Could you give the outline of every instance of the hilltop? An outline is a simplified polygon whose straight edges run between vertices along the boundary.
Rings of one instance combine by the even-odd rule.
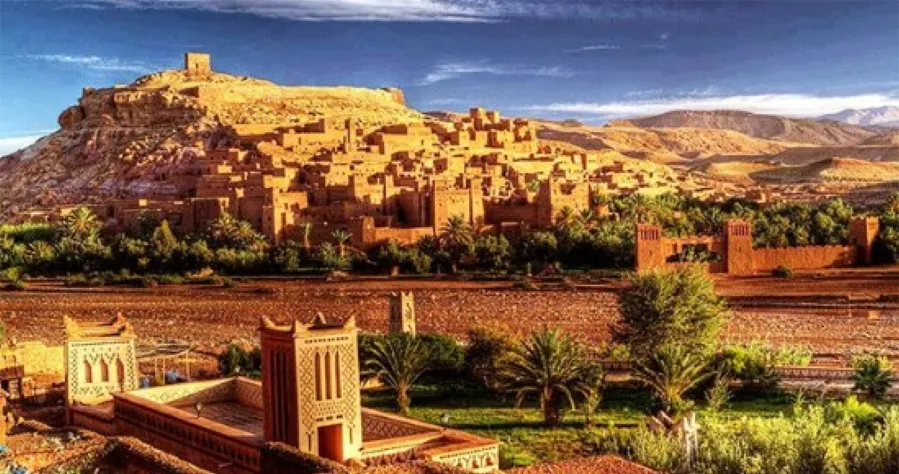
[[[34,145],[0,159],[0,188],[7,190],[0,198],[0,213],[11,214],[28,208],[71,203],[98,203],[107,198],[129,194],[174,194],[177,187],[166,178],[179,171],[204,148],[224,147],[236,142],[235,126],[258,124],[297,125],[325,118],[336,121],[351,119],[366,127],[420,121],[423,115],[405,106],[402,91],[395,89],[368,89],[348,87],[295,87],[278,85],[264,80],[210,71],[190,71],[185,69],[163,71],[140,77],[129,85],[98,89],[85,88],[77,104],[66,108],[58,118],[60,130],[37,141]]]

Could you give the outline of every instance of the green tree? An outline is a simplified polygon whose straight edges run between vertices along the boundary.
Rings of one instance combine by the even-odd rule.
[[[669,271],[657,271],[634,274],[630,277],[629,286],[619,297],[619,310],[622,322],[613,328],[614,340],[629,346],[633,357],[637,359],[647,359],[661,347],[675,344],[685,347],[688,351],[709,356],[717,343],[717,337],[726,320],[726,306],[724,300],[715,294],[713,283],[699,266],[690,265]]]
[[[366,364],[368,371],[378,376],[380,380],[393,390],[397,406],[400,413],[408,415],[411,402],[409,392],[413,385],[423,374],[428,368],[428,363],[430,355],[425,347],[419,339],[411,336],[388,338],[375,341]]]
[[[594,426],[594,417],[600,406],[602,399],[605,382],[605,372],[601,365],[597,364],[591,364],[583,371],[581,383],[578,386],[577,391],[581,396],[583,400],[582,405],[584,413],[586,426],[590,427]]]
[[[487,388],[494,390],[498,389],[497,376],[501,361],[505,359],[515,348],[515,340],[509,335],[511,331],[507,328],[500,328],[474,327],[468,330],[468,344],[465,351],[465,365],[466,371],[473,380],[482,380]]]
[[[167,270],[171,264],[175,255],[181,249],[181,243],[172,232],[167,220],[163,220],[153,231],[152,235],[148,243],[149,254],[157,268],[161,270]]]
[[[63,217],[60,221],[57,227],[57,232],[60,237],[67,237],[71,239],[83,242],[97,239],[101,225],[93,211],[86,207],[78,207]]]
[[[516,406],[521,406],[531,395],[536,397],[543,412],[545,426],[557,426],[562,420],[562,409],[566,404],[572,409],[576,408],[575,395],[583,387],[584,379],[589,367],[586,361],[584,347],[569,336],[556,329],[545,328],[532,334],[517,347],[501,362],[498,373],[501,386],[507,391],[515,394]]]
[[[685,393],[702,382],[712,374],[707,368],[709,359],[695,352],[691,352],[684,346],[673,344],[669,344],[658,348],[648,358],[635,363],[633,373],[634,378],[649,388],[660,402],[665,410],[676,413],[682,413],[691,407],[692,403],[683,398]]]
[[[473,231],[471,227],[462,216],[454,215],[449,217],[448,221],[441,230],[440,240],[440,244],[449,254],[451,267],[453,273],[457,272],[459,266],[463,259],[472,253],[474,238]]]
[[[871,399],[881,400],[889,389],[894,380],[892,373],[892,366],[887,358],[866,354],[855,357],[852,362],[852,366],[854,370],[853,378],[854,384],[854,389],[864,392]]]
[[[337,229],[332,232],[332,237],[337,245],[339,254],[341,259],[346,258],[347,244],[351,239],[352,235],[344,229]]]

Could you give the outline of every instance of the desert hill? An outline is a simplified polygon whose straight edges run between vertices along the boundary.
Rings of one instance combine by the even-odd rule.
[[[631,157],[669,164],[686,163],[701,158],[722,155],[766,155],[775,154],[787,149],[787,144],[751,137],[734,131],[699,128],[643,128],[632,126],[592,126],[546,121],[538,121],[538,135],[541,139],[565,141],[587,149],[601,150],[610,149]]]
[[[296,125],[324,118],[342,121],[350,118],[367,127],[421,120],[421,114],[405,106],[401,91],[394,89],[366,89],[346,87],[286,87],[262,80],[214,72],[199,73],[183,70],[170,70],[143,76],[130,85],[99,89],[86,88],[77,104],[66,109],[59,117],[60,130],[39,140],[34,145],[0,159],[0,188],[6,191],[0,197],[0,210],[8,214],[30,208],[70,203],[94,203],[113,196],[174,193],[176,185],[166,179],[180,170],[204,147],[227,146],[234,142],[233,127],[245,124],[265,124]]]
[[[856,145],[878,133],[863,127],[835,122],[821,122],[813,120],[788,118],[776,116],[755,114],[747,112],[723,110],[717,111],[702,111],[678,110],[655,116],[627,120],[627,124],[645,128],[699,128],[732,130],[754,137],[773,140],[829,146],[839,146]]]
[[[819,182],[886,182],[899,180],[899,163],[874,163],[867,161],[843,158],[829,158],[801,166],[779,166],[748,173],[752,178],[759,181],[786,183]]]

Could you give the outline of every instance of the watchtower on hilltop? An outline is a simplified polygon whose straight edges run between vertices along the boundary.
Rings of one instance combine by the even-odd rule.
[[[211,58],[209,54],[196,52],[187,52],[184,56],[184,69],[191,74],[208,74],[212,72],[211,65]]]

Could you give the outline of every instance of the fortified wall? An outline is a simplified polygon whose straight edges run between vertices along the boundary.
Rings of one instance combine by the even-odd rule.
[[[853,218],[849,225],[849,245],[804,246],[768,248],[753,248],[751,223],[743,220],[728,220],[722,234],[710,236],[664,237],[660,225],[636,224],[636,270],[640,271],[677,266],[689,261],[691,254],[704,254],[707,258],[704,264],[710,273],[725,273],[733,275],[750,275],[769,272],[780,266],[796,270],[808,270],[866,265],[871,265],[872,246],[879,230],[879,220],[875,217]]]

